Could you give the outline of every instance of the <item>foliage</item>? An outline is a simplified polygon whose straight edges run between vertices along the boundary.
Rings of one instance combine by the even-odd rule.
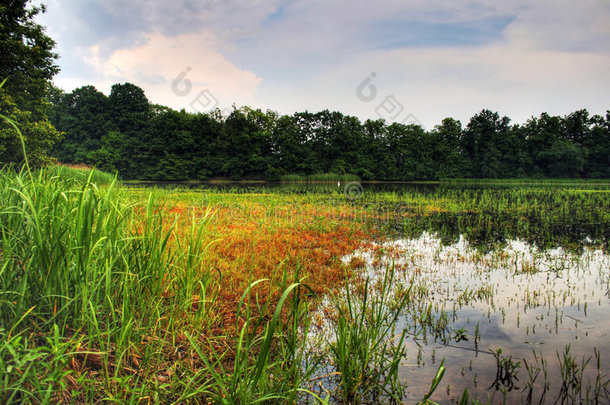
[[[9,95],[0,88],[0,110],[3,116],[18,124],[21,132],[20,134],[6,121],[0,122],[0,164],[13,163],[21,163],[24,161],[22,145],[20,138],[22,136],[27,148],[28,158],[31,165],[38,166],[50,160],[46,153],[51,147],[56,142],[61,138],[60,134],[47,119],[43,119],[36,121],[32,120],[33,112],[25,111],[20,110]]]
[[[49,81],[60,69],[54,64],[57,54],[53,53],[55,42],[47,36],[42,26],[35,23],[35,17],[45,10],[44,6],[28,8],[29,0],[7,0],[0,7],[0,40],[3,56],[0,60],[0,78],[11,78],[4,90],[13,97],[15,103],[23,110],[33,112],[35,121],[41,118],[45,108],[45,98],[49,85]]]
[[[60,139],[60,134],[47,119],[47,111],[49,104],[46,97],[50,84],[50,80],[60,69],[53,63],[58,56],[52,51],[56,43],[46,35],[42,26],[35,23],[35,17],[45,10],[44,6],[28,8],[28,0],[10,0],[2,3],[0,7],[0,43],[2,47],[2,58],[0,58],[0,80],[8,79],[0,89],[0,113],[18,123],[26,143],[31,164],[41,164],[48,160],[47,153],[51,146]],[[23,164],[23,156],[17,131],[3,122],[0,126],[0,164]]]
[[[463,129],[459,121],[448,118],[429,132],[417,125],[388,124],[381,120],[360,122],[359,118],[325,110],[317,113],[303,112],[287,115],[245,107],[234,110],[226,119],[214,112],[195,114],[150,104],[141,89],[130,83],[114,85],[109,98],[88,85],[69,94],[58,92],[53,96],[52,123],[67,134],[65,140],[55,147],[55,156],[68,163],[86,163],[110,171],[118,171],[122,178],[130,179],[179,181],[217,177],[237,179],[337,180],[350,173],[362,180],[435,180],[441,178],[503,178],[526,177],[549,178],[610,177],[610,112],[604,117],[597,115],[590,117],[586,110],[577,111],[564,117],[552,117],[545,113],[521,125],[510,125],[510,119],[488,110],[477,113]]]
[[[60,90],[54,88],[51,97],[54,107],[50,112],[50,119],[55,123],[56,127],[61,127],[66,135],[61,144],[57,144],[53,150],[53,155],[60,160],[77,164],[85,164],[100,163],[101,158],[90,155],[102,147],[102,139],[110,132],[117,131],[117,127],[112,118],[112,112],[110,103],[107,97],[92,86],[85,86],[67,94]]]
[[[301,294],[301,290],[312,290],[297,279],[291,284],[283,288],[282,294],[274,311],[266,302],[262,305],[252,305],[254,299],[259,303],[260,297],[253,297],[253,289],[256,285],[269,280],[262,279],[251,283],[240,299],[238,316],[236,318],[236,329],[235,346],[222,353],[213,352],[212,356],[208,356],[193,339],[189,338],[205,365],[205,370],[211,377],[206,390],[214,402],[220,404],[250,404],[284,400],[294,404],[300,388],[309,375],[304,347],[308,332],[308,306],[305,294]],[[234,354],[233,368],[225,371],[223,363],[232,350]],[[271,320],[266,319],[273,312]],[[276,353],[271,352],[274,345]],[[255,306],[256,312],[251,309]]]

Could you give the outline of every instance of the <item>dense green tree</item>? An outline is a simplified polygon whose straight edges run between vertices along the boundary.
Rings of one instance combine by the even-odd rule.
[[[56,43],[46,35],[44,27],[35,23],[35,17],[40,13],[45,11],[45,7],[28,7],[29,0],[4,0],[0,6],[0,44],[1,48],[0,67],[0,77],[9,79],[3,89],[11,96],[20,109],[31,112],[34,121],[44,118],[47,105],[45,99],[49,86],[50,81],[59,70],[55,62],[58,56],[52,51]]]
[[[141,153],[143,166],[142,171],[142,176],[147,179],[170,180],[185,180],[195,178],[194,167],[194,158],[196,153],[195,142],[191,128],[194,117],[184,111],[179,112],[172,110],[167,110],[153,117],[147,131]]]
[[[565,139],[556,139],[549,148],[542,151],[538,154],[539,159],[545,164],[545,171],[548,177],[560,178],[577,177],[584,167],[585,161],[585,152],[582,147],[578,144]]]
[[[468,163],[461,148],[461,140],[463,131],[461,122],[452,118],[445,118],[440,125],[437,125],[431,133],[433,145],[432,152],[432,159],[434,163],[435,170],[434,175],[435,178],[447,178],[464,177],[468,168]]]
[[[531,118],[521,129],[526,141],[525,147],[530,155],[533,167],[529,172],[530,175],[549,177],[578,177],[584,174],[585,165],[588,153],[587,144],[591,136],[590,126],[587,110],[580,110],[563,118],[558,116],[551,116],[545,113],[541,114],[540,118]]]
[[[503,143],[502,153],[506,174],[502,177],[508,177],[521,178],[530,176],[533,171],[533,163],[532,158],[527,149],[527,143],[526,132],[518,125],[514,125],[509,131],[507,135],[506,142]]]
[[[28,7],[28,0],[5,0],[0,5],[0,81],[7,80],[0,90],[0,113],[16,121],[24,137],[31,163],[38,164],[47,161],[46,153],[50,146],[59,139],[59,134],[46,118],[48,104],[46,97],[51,79],[60,69],[54,64],[57,56],[53,51],[55,42],[45,34],[44,27],[35,23],[35,16],[44,11],[44,6],[36,7]],[[0,163],[17,163],[23,160],[22,150],[16,131],[4,121],[0,125]]]
[[[83,86],[68,94],[56,92],[53,96],[53,107],[50,112],[50,118],[55,127],[65,134],[64,140],[54,146],[53,153],[60,161],[68,163],[81,163],[94,164],[92,153],[102,147],[102,138],[110,132],[119,130],[113,121],[113,113],[108,97],[91,86]]]
[[[264,124],[267,120],[261,111],[247,108],[234,110],[225,121],[219,138],[219,151],[223,153],[224,158],[220,170],[222,175],[237,178],[261,178],[265,177],[271,157],[272,146],[271,129]]]
[[[117,170],[127,178],[142,178],[146,169],[146,163],[152,158],[146,154],[146,132],[153,114],[153,107],[149,102],[141,88],[130,83],[116,84],[112,86],[109,98],[114,124],[120,133],[124,143],[115,146],[115,151],[121,158]]]
[[[583,145],[587,150],[587,157],[584,171],[585,177],[596,178],[610,178],[610,111],[607,111],[605,117],[600,115],[596,115],[591,118],[591,128],[586,139],[583,141]]]
[[[326,110],[316,113],[311,113],[307,111],[297,114],[298,124],[301,130],[305,135],[307,139],[307,145],[311,150],[314,157],[311,162],[311,169],[312,173],[328,173],[333,163],[337,157],[337,152],[332,144],[330,135],[332,118],[330,111]]]
[[[322,135],[318,133],[322,128],[322,124],[319,119],[320,113],[316,114],[306,111],[294,114],[298,131],[295,135],[295,140],[301,144],[305,148],[307,152],[303,154],[305,159],[301,162],[305,170],[300,174],[314,174],[328,172],[327,168],[323,166],[324,142],[320,139]]]
[[[497,112],[493,112],[489,110],[482,110],[481,112],[472,117],[464,132],[462,139],[462,146],[466,156],[470,161],[470,172],[471,176],[479,178],[495,178],[510,177],[510,174],[506,166],[505,159],[508,149],[507,138],[509,137],[510,121],[509,117],[501,117]]]
[[[88,156],[93,165],[102,170],[109,172],[117,172],[122,166],[122,158],[121,154],[122,146],[126,142],[125,137],[120,131],[112,131],[102,136],[100,148],[89,153]],[[132,177],[129,173],[119,172],[121,176],[127,178]]]
[[[215,177],[276,179],[285,174],[354,173],[365,179],[394,180],[426,180],[457,177],[489,177],[498,178],[536,176],[541,177],[609,177],[610,115],[590,117],[585,109],[562,117],[555,117],[544,113],[538,118],[532,118],[523,125],[510,125],[510,119],[488,110],[483,110],[472,118],[464,129],[458,120],[447,118],[429,132],[418,125],[388,124],[383,120],[368,120],[362,123],[358,118],[326,110],[314,114],[308,111],[287,115],[245,107],[237,108],[225,119],[218,110],[207,114],[195,114],[149,103],[142,89],[130,83],[114,85],[109,98],[88,85],[67,94],[53,88],[49,97],[54,105],[51,115],[54,123],[66,133],[66,140],[56,147],[56,155],[67,161],[91,163],[106,170],[118,170],[122,177],[152,180],[182,180]]]
[[[220,167],[222,158],[218,155],[219,145],[223,123],[218,117],[213,114],[206,114],[200,113],[195,116],[191,123],[191,129],[193,136],[193,141],[195,145],[195,149],[193,161],[193,179],[204,179],[217,174]]]
[[[28,158],[30,165],[39,165],[48,161],[47,152],[56,141],[60,140],[60,134],[51,124],[47,119],[40,119],[36,121],[32,118],[32,112],[20,110],[11,97],[0,90],[0,114],[6,118],[17,124],[25,142]],[[18,133],[13,126],[4,119],[0,121],[0,164],[9,164],[22,162],[23,158],[22,146]]]
[[[307,144],[307,137],[305,132],[300,130],[297,117],[285,115],[279,117],[272,133],[271,150],[271,165],[276,168],[277,175],[290,173],[295,174],[305,175],[309,174],[311,157],[311,151]]]
[[[590,124],[589,113],[585,108],[572,113],[563,118],[562,123],[562,132],[560,135],[566,140],[581,145],[587,140],[590,130]]]
[[[143,89],[131,83],[125,83],[121,84],[114,84],[111,89],[109,99],[115,124],[121,132],[128,134],[132,134],[144,131],[153,112],[153,108],[146,96]]]
[[[431,139],[421,126],[417,125],[406,125],[398,123],[393,123],[388,128],[388,137],[390,146],[390,150],[395,156],[395,162],[396,166],[391,178],[399,180],[406,180],[429,179],[433,176],[431,165]]]
[[[556,116],[551,116],[543,112],[539,118],[532,117],[521,129],[525,136],[527,152],[531,159],[533,167],[529,175],[542,176],[549,176],[547,157],[544,152],[549,150],[556,140],[558,140],[562,131],[561,122],[561,118]]]
[[[385,141],[387,137],[387,129],[383,118],[376,120],[366,120],[362,125],[362,136],[360,145],[358,148],[358,166],[354,173],[366,180],[383,179],[390,178],[388,174],[393,164],[388,146]]]

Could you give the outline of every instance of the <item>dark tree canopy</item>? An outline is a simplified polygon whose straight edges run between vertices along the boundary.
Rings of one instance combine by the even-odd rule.
[[[108,97],[88,85],[69,94],[54,92],[53,124],[66,133],[66,139],[55,147],[55,153],[62,161],[95,165],[103,169],[118,171],[124,179],[181,180],[215,177],[275,179],[287,174],[311,175],[323,173],[356,174],[365,179],[390,180],[427,180],[464,177],[491,178],[530,177],[610,177],[610,114],[590,116],[586,109],[561,117],[543,113],[521,125],[513,125],[509,118],[486,109],[472,117],[466,126],[452,118],[447,118],[429,132],[419,125],[389,124],[382,120],[368,120],[362,123],[358,118],[327,110],[315,113],[306,111],[288,115],[244,107],[235,110],[226,118],[218,112],[195,114],[150,104],[141,88],[129,83],[115,85]]]
[[[0,81],[8,79],[0,91],[0,113],[17,122],[25,138],[29,156],[33,162],[41,162],[45,160],[47,151],[60,136],[47,119],[48,102],[46,98],[50,87],[50,80],[60,70],[55,63],[57,56],[53,51],[55,42],[45,34],[44,27],[34,22],[34,17],[44,11],[44,6],[36,7],[28,7],[28,0],[4,0],[0,6]],[[4,123],[0,127],[0,164],[20,162],[23,158],[16,132]]]

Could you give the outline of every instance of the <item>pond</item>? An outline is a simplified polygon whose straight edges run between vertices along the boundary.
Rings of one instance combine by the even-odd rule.
[[[358,257],[366,262],[365,270],[370,278],[378,277],[389,266],[395,266],[398,287],[410,286],[414,298],[401,318],[397,330],[407,328],[411,337],[407,342],[408,361],[402,365],[401,375],[408,383],[407,398],[415,402],[424,396],[442,358],[448,371],[433,398],[440,403],[455,403],[466,389],[484,403],[490,394],[497,404],[506,395],[508,403],[525,403],[532,387],[532,403],[539,403],[541,398],[553,404],[564,396],[583,399],[605,388],[596,383],[598,372],[604,373],[607,382],[610,372],[610,256],[600,250],[586,249],[580,254],[569,253],[561,248],[543,251],[516,239],[486,254],[474,248],[463,238],[454,244],[445,247],[439,238],[426,233],[419,238],[390,241],[355,253],[343,258],[346,263]],[[503,381],[497,381],[497,372],[509,361],[518,366],[507,372]],[[565,378],[576,385],[561,388]],[[601,353],[601,365],[598,371],[596,352]],[[568,374],[562,379],[561,370]]]

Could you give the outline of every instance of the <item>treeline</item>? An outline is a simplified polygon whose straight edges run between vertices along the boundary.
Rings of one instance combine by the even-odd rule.
[[[68,93],[53,88],[49,117],[55,128],[64,133],[64,139],[55,145],[52,154],[62,162],[94,165],[102,170],[117,171],[124,179],[170,180],[204,179],[214,177],[276,179],[286,174],[351,173],[366,179],[389,180],[429,180],[443,178],[501,178],[524,177],[555,178],[610,178],[610,113],[590,116],[586,109],[562,117],[543,114],[520,125],[511,124],[510,119],[488,109],[476,114],[464,128],[458,120],[447,118],[429,132],[417,125],[388,124],[382,120],[368,120],[362,123],[358,118],[327,110],[315,113],[303,112],[287,115],[242,107],[224,118],[219,111],[198,114],[175,110],[150,103],[141,89],[133,84],[114,84],[109,97],[90,86],[85,86]]]

